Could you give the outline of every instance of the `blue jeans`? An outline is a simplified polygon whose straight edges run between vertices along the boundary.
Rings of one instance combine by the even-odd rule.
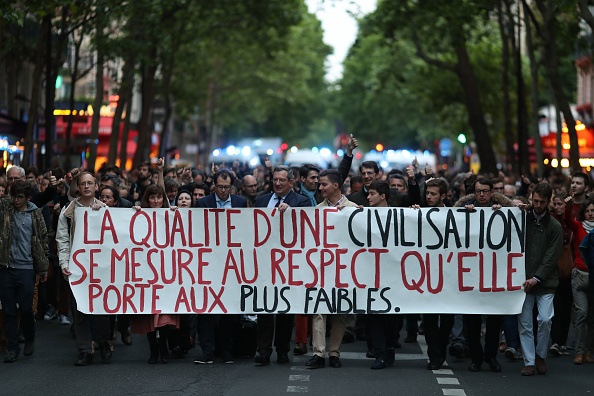
[[[534,366],[536,355],[543,359],[546,359],[549,346],[551,326],[554,313],[554,309],[553,304],[554,294],[539,294],[541,295],[527,293],[519,318],[519,323],[520,337],[524,362],[526,366]],[[536,348],[534,342],[533,319],[533,310],[535,303],[538,310],[537,321],[538,327]]]
[[[4,312],[6,331],[8,346],[8,350],[18,353],[20,352],[18,336],[17,311],[21,312],[20,323],[26,341],[33,341],[35,336],[35,323],[33,309],[33,300],[35,281],[35,271],[32,269],[21,269],[7,268],[5,269],[0,269],[0,299]]]
[[[505,336],[506,345],[517,350],[520,349],[520,339],[518,325],[518,315],[504,315],[502,318],[502,325]]]

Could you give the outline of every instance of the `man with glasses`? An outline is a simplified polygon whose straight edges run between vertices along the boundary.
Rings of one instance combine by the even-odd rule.
[[[258,181],[254,176],[250,175],[245,175],[242,180],[242,184],[241,189],[245,198],[246,198],[248,207],[254,207],[255,203],[258,193]]]
[[[486,315],[486,329],[484,350],[481,341],[481,335],[482,315],[478,314],[468,314],[464,316],[464,324],[468,332],[468,340],[472,362],[468,369],[473,372],[481,371],[482,362],[486,362],[489,366],[490,370],[494,372],[501,372],[501,366],[496,358],[499,344],[499,337],[502,319],[501,315]],[[473,211],[477,208],[491,208],[496,211],[503,206],[507,207],[512,206],[511,201],[501,194],[494,194],[492,180],[480,177],[474,184],[474,194],[470,194],[460,199],[455,206],[464,208],[469,211]]]
[[[44,283],[47,279],[48,262],[49,252],[46,226],[40,209],[28,200],[33,196],[33,187],[28,181],[18,180],[12,184],[12,194],[10,199],[0,199],[0,218],[2,222],[0,230],[0,299],[4,313],[7,340],[8,344],[4,362],[11,363],[18,359],[20,353],[17,314],[20,310],[20,326],[25,339],[24,356],[30,356],[34,353],[35,323],[33,308],[33,302],[36,273]]]
[[[262,366],[269,365],[272,351],[272,343],[274,339],[277,356],[277,362],[281,364],[289,363],[288,352],[290,349],[290,344],[293,327],[294,315],[290,314],[262,314],[258,316],[257,338],[258,336],[257,346],[258,354],[255,358],[255,364]],[[311,207],[311,202],[308,198],[293,191],[293,183],[295,176],[293,171],[290,167],[284,166],[276,166],[273,171],[273,188],[274,192],[266,194],[257,199],[255,203],[255,207],[266,208],[271,208],[278,207],[281,213],[291,207]],[[276,328],[275,325],[275,315],[276,317]]]
[[[223,314],[203,314],[197,316],[198,332],[199,340],[203,354],[193,362],[197,364],[212,364],[214,360],[215,348],[219,351],[222,358],[225,363],[230,364],[234,363],[232,355],[232,339],[233,325],[237,319],[237,315]],[[196,204],[197,208],[243,208],[247,207],[247,202],[245,198],[237,195],[231,194],[231,188],[235,179],[232,173],[226,169],[222,169],[213,176],[213,179],[215,184],[214,193],[198,200]],[[219,331],[219,345],[215,346],[215,330],[218,324]]]

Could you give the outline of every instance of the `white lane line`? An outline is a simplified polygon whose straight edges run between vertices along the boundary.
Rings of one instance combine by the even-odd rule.
[[[341,361],[342,359],[349,360],[367,360],[373,363],[373,359],[366,358],[366,352],[341,352],[340,355]],[[419,360],[427,359],[425,354],[401,354],[396,351],[395,359],[398,361]]]
[[[437,370],[432,370],[433,372],[433,374],[440,375],[454,375],[453,371],[449,369],[441,369]]]
[[[287,388],[287,392],[300,393],[307,393],[308,391],[308,387],[306,386],[288,386]]]
[[[462,389],[442,389],[443,393],[444,396],[466,396],[466,394],[464,390]]]
[[[304,371],[308,370],[307,367],[303,366],[291,366],[291,370],[294,371]]]
[[[458,380],[459,379],[453,378],[437,377],[437,380],[438,384],[443,385],[460,385],[460,384]]]
[[[307,382],[310,380],[310,376],[308,375],[290,375],[289,377],[289,381],[300,381]]]

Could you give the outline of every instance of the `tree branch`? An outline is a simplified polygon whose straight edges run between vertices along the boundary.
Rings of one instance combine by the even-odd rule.
[[[457,72],[456,65],[445,62],[435,58],[430,57],[423,49],[419,40],[415,32],[412,38],[414,44],[416,48],[416,53],[418,57],[419,57],[428,64],[451,71],[455,73]]]
[[[543,37],[541,32],[541,28],[530,6],[526,1],[527,0],[522,0],[524,7],[525,12],[527,13],[530,20],[534,26],[536,32],[539,37]]]
[[[594,31],[594,16],[590,11],[589,7],[588,2],[587,0],[578,0],[579,12],[581,17],[583,18],[593,31]]]

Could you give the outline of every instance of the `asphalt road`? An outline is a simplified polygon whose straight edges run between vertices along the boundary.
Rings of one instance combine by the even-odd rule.
[[[394,366],[381,370],[369,370],[372,360],[364,357],[366,346],[362,341],[344,345],[342,355],[343,369],[328,368],[307,371],[304,365],[309,356],[290,356],[291,363],[284,365],[276,364],[274,353],[272,365],[265,367],[256,367],[251,359],[239,359],[232,365],[216,362],[212,365],[194,365],[193,359],[199,356],[200,348],[193,349],[185,359],[173,360],[168,364],[148,365],[148,344],[145,337],[134,335],[134,345],[127,347],[117,339],[112,364],[101,364],[97,351],[95,363],[86,367],[75,367],[76,348],[67,326],[61,326],[55,321],[37,323],[36,353],[30,357],[22,357],[13,364],[0,363],[0,395],[227,395],[231,396],[262,395],[285,395],[289,393],[303,393],[331,395],[376,395],[380,394],[401,395],[539,395],[562,394],[563,396],[588,394],[594,391],[594,364],[574,366],[570,356],[548,359],[549,372],[546,376],[522,377],[519,372],[523,365],[521,361],[509,362],[500,354],[499,359],[503,367],[503,373],[482,372],[474,373],[467,370],[469,360],[457,360],[448,356],[447,366],[437,372],[425,369],[427,362],[423,337],[419,335],[419,343],[405,344],[398,350]]]

